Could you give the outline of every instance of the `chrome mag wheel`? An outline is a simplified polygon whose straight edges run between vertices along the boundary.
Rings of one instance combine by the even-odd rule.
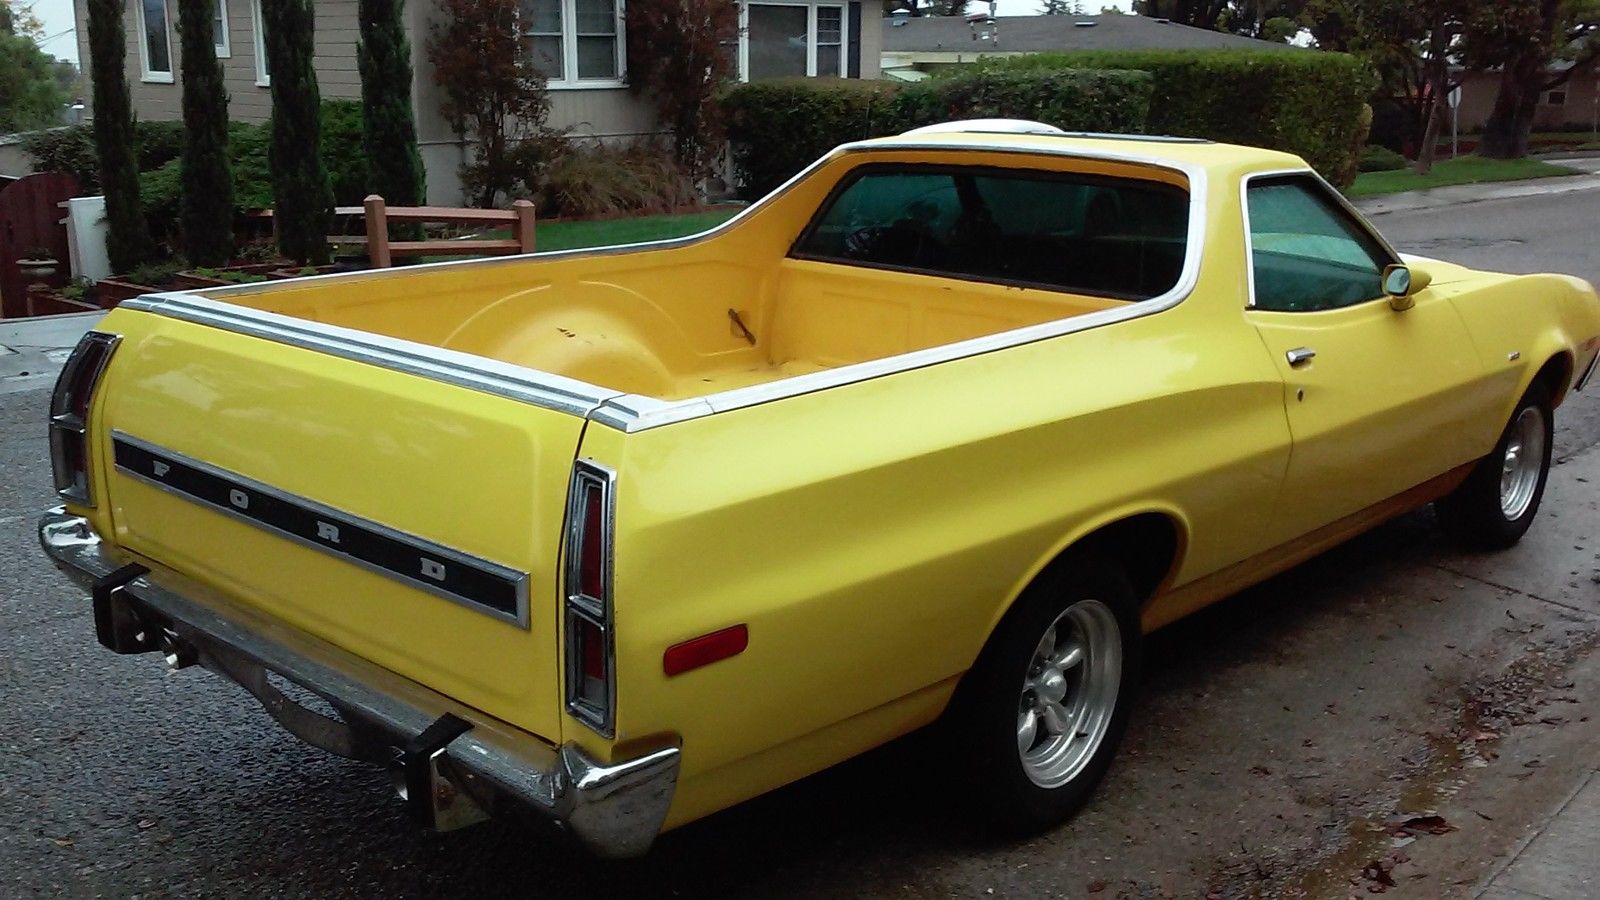
[[[1522,409],[1512,424],[1502,459],[1499,496],[1501,511],[1507,521],[1515,521],[1524,515],[1535,497],[1544,463],[1546,431],[1543,411],[1536,406],[1527,406]]]
[[[1045,631],[1038,643],[1023,683],[1017,718],[1017,748],[1029,779],[1042,788],[1056,788],[1076,778],[1090,762],[1106,735],[1116,708],[1123,666],[1121,629],[1111,607],[1096,599],[1085,599],[1072,604]]]

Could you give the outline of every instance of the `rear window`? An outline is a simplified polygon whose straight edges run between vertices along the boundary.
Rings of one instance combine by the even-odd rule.
[[[833,194],[791,252],[795,257],[882,268],[890,268],[975,280],[1045,287],[1076,293],[1139,300],[1161,295],[1175,286],[1184,262],[1189,209],[1187,192],[1167,184],[1099,176],[1032,172],[1006,169],[924,166],[865,166],[850,175]]]

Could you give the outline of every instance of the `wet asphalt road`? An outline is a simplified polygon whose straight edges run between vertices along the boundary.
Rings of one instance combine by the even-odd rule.
[[[950,800],[971,787],[948,780],[933,741],[913,738],[667,836],[647,859],[620,864],[593,861],[535,819],[499,821],[448,836],[416,833],[390,796],[386,774],[312,750],[280,732],[243,691],[197,671],[168,674],[154,657],[116,657],[97,648],[87,607],[34,549],[33,516],[50,503],[40,390],[0,396],[0,816],[0,896],[800,896],[1046,896],[1344,895],[1362,890],[1364,826],[1403,806],[1436,805],[1467,776],[1447,737],[1473,716],[1485,716],[1492,687],[1509,666],[1548,662],[1548,682],[1592,705],[1600,696],[1592,681],[1562,682],[1587,665],[1600,606],[1589,540],[1597,514],[1587,476],[1599,468],[1600,393],[1580,397],[1560,412],[1556,455],[1573,461],[1553,474],[1549,511],[1521,548],[1496,558],[1458,557],[1434,535],[1427,512],[1408,517],[1154,636],[1144,697],[1120,761],[1090,807],[1070,825],[1025,842],[999,842],[965,823]],[[1488,267],[1564,271],[1600,281],[1593,229],[1600,191],[1379,217],[1377,225],[1403,249]],[[1502,853],[1519,816],[1536,816],[1544,773],[1514,783],[1533,796],[1490,820],[1464,822],[1460,838]],[[1447,859],[1412,882],[1424,896],[1460,893],[1476,873],[1470,861]],[[1480,791],[1499,769],[1481,758]]]

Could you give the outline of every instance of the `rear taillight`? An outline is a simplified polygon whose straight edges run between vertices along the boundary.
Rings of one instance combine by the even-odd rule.
[[[80,505],[92,506],[88,451],[88,416],[94,390],[120,339],[118,335],[90,331],[82,338],[67,361],[55,385],[51,400],[49,430],[52,465],[56,490],[62,498]]]
[[[614,644],[612,630],[612,550],[615,476],[609,469],[581,459],[575,466],[567,513],[566,560],[565,578],[567,589],[565,616],[566,642],[566,695],[568,712],[601,734],[611,738],[614,728],[615,685]]]

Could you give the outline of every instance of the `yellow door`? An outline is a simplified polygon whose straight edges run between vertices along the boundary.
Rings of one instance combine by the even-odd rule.
[[[1287,540],[1369,507],[1471,460],[1470,424],[1478,413],[1472,398],[1479,361],[1463,323],[1449,300],[1426,289],[1416,294],[1413,309],[1392,310],[1381,289],[1381,268],[1396,259],[1392,251],[1310,175],[1259,177],[1248,183],[1246,199],[1251,247],[1252,304],[1248,314],[1285,380],[1285,405],[1293,443],[1288,471],[1273,520],[1273,536]]]

